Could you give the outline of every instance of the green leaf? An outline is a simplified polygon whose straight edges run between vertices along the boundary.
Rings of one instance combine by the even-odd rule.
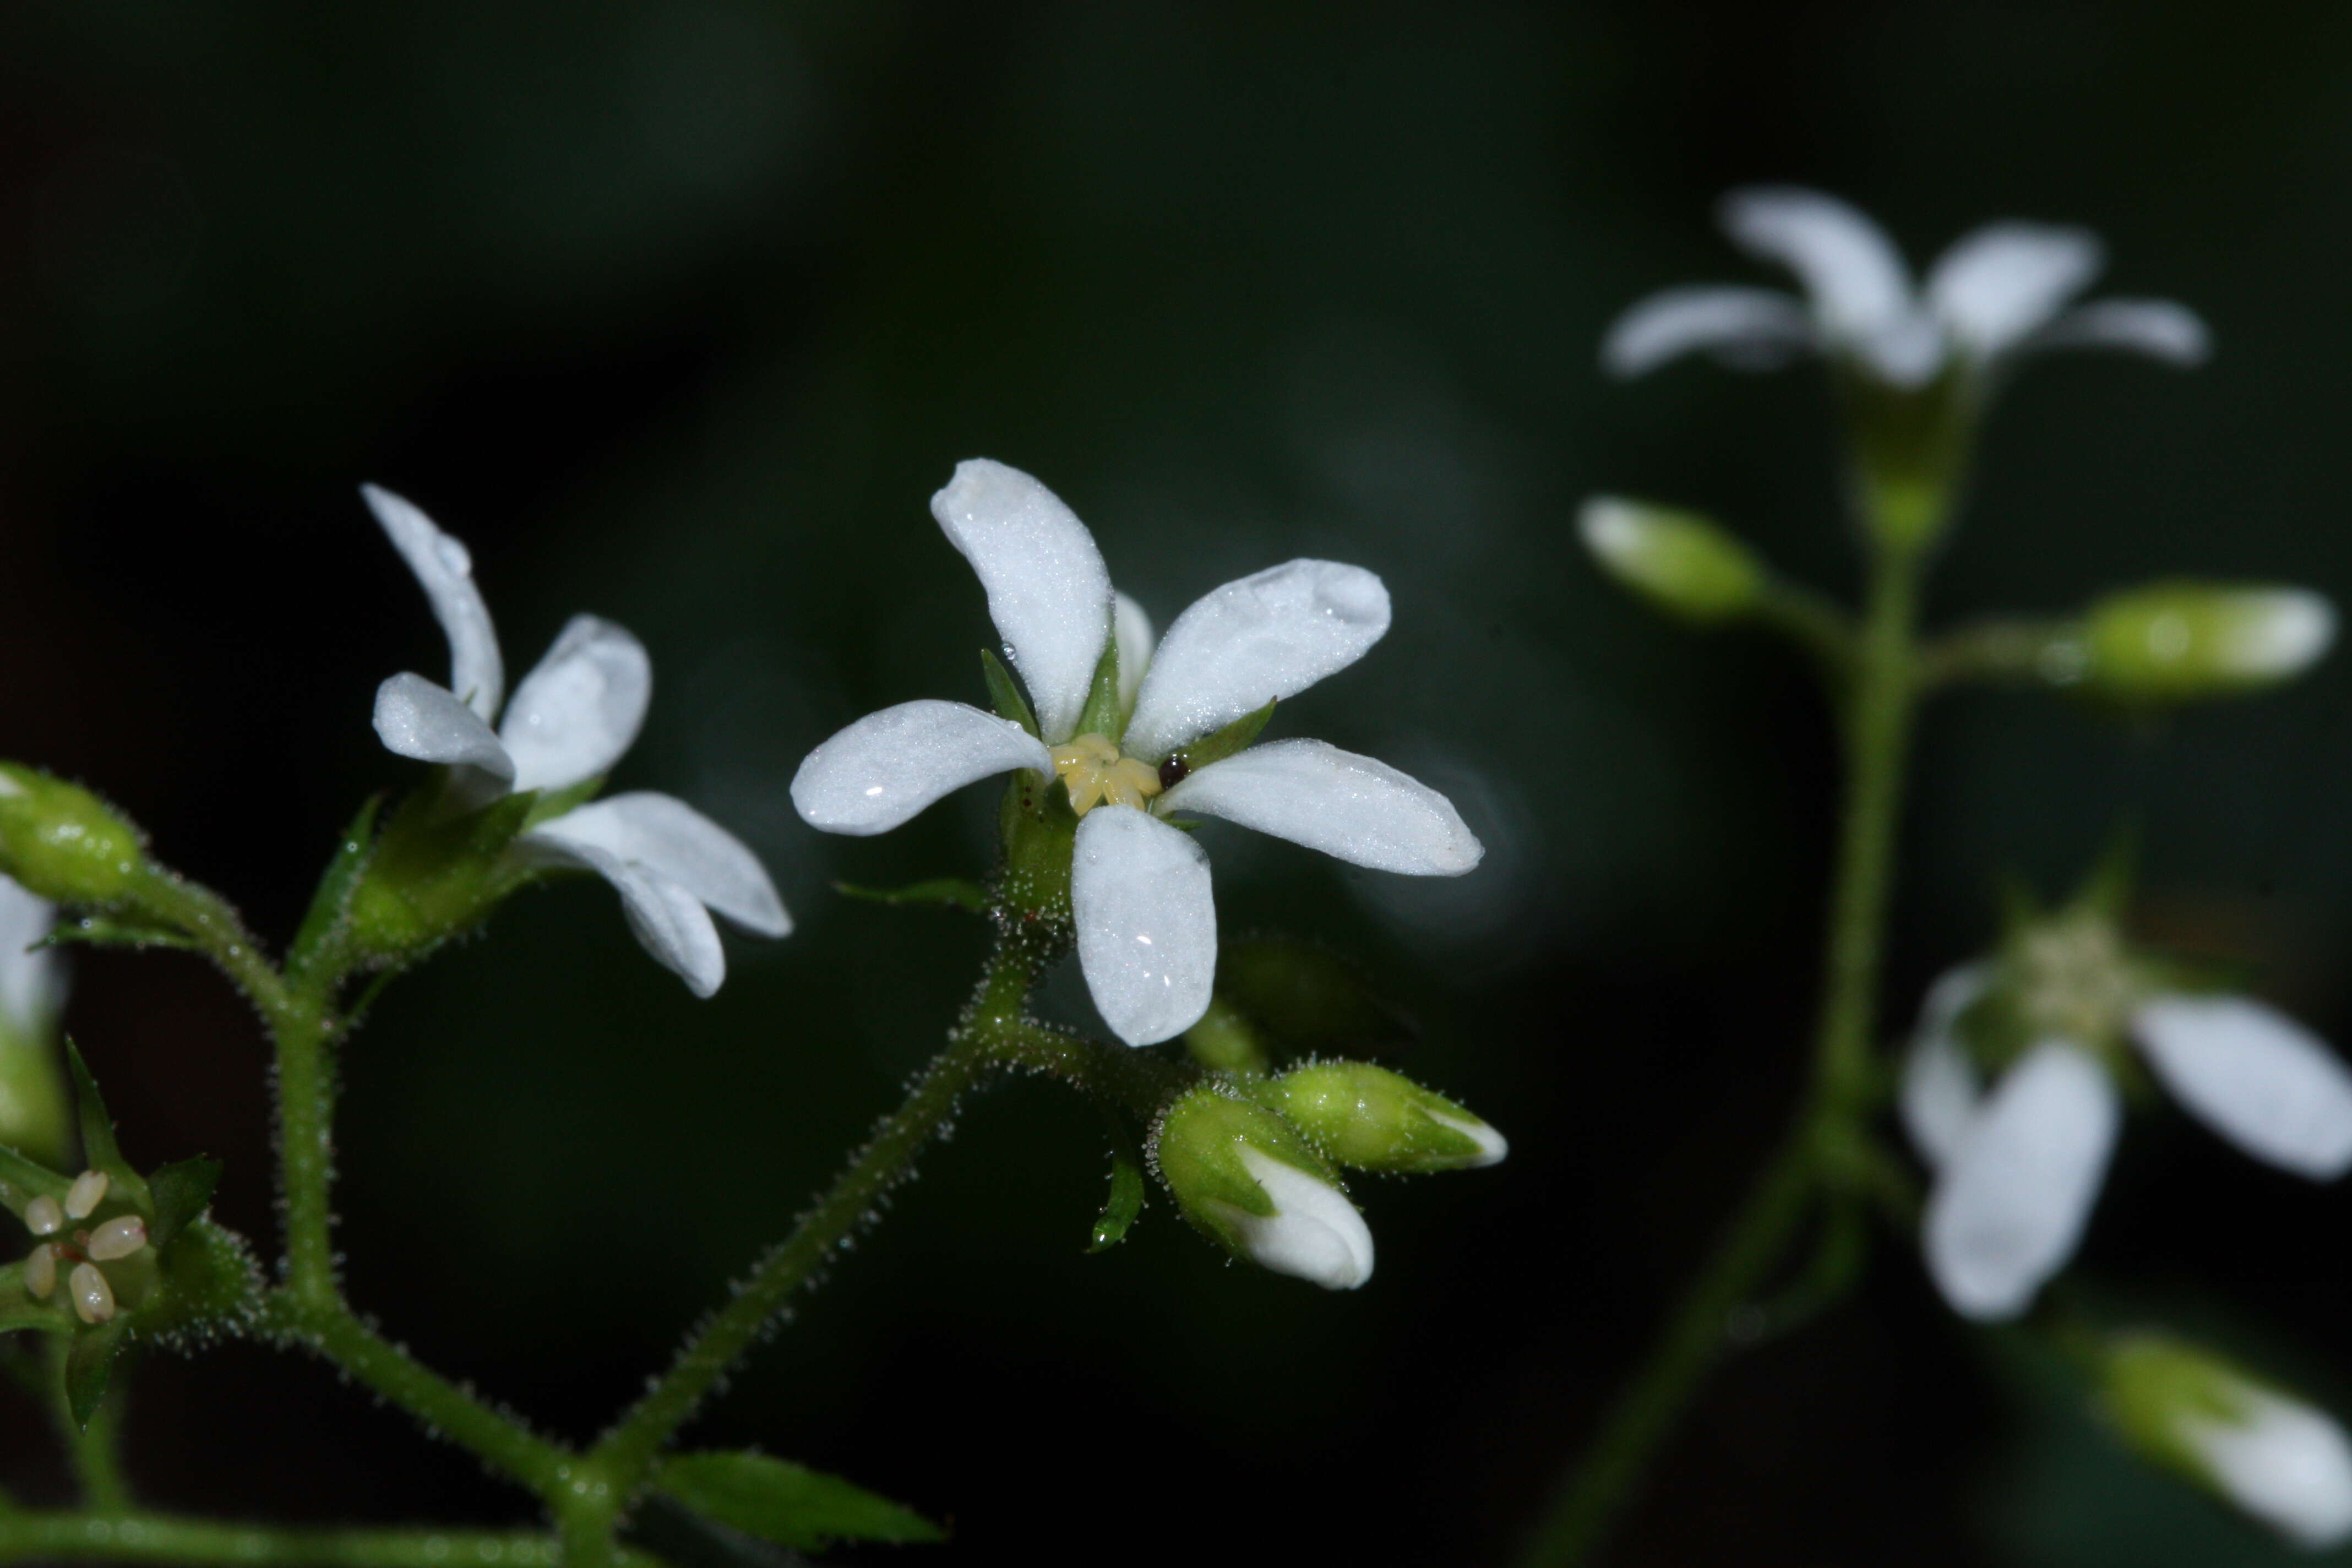
[[[152,1205],[147,1184],[122,1156],[97,1084],[76,1044],[69,1037],[65,1044],[77,1090],[85,1168],[101,1172],[109,1177],[112,1194],[151,1213]]]
[[[224,1170],[221,1161],[199,1156],[156,1169],[150,1180],[153,1202],[153,1220],[149,1228],[150,1243],[159,1250],[167,1245],[183,1226],[204,1212],[209,1204]]]
[[[20,1216],[26,1204],[35,1196],[47,1195],[61,1201],[70,1185],[70,1178],[53,1171],[9,1149],[0,1147],[0,1203]]]
[[[57,947],[69,945],[149,947],[163,947],[194,950],[199,943],[180,931],[103,914],[90,914],[64,921],[53,927],[39,945]]]
[[[1183,760],[1185,773],[1196,771],[1232,755],[1252,744],[1272,717],[1277,702],[1271,700],[1264,707],[1232,722],[1171,754]]]
[[[1101,1215],[1093,1228],[1087,1252],[1099,1253],[1121,1242],[1141,1211],[1146,1194],[1140,1144],[1130,1130],[1115,1117],[1105,1113],[1111,1142],[1111,1168],[1109,1186]]]
[[[85,1431],[105,1396],[117,1355],[127,1345],[131,1326],[126,1319],[118,1318],[110,1322],[88,1329],[78,1335],[65,1363],[64,1380],[68,1406],[75,1423]]]
[[[985,912],[986,892],[980,885],[963,879],[943,878],[925,880],[897,889],[880,889],[837,881],[834,885],[836,891],[854,899],[892,906],[925,905],[957,908],[973,913]]]
[[[1117,639],[1108,624],[1103,653],[1093,674],[1087,697],[1076,724],[1075,734],[1100,734],[1115,742],[1120,737],[1124,727],[1119,699],[1119,669]]]
[[[946,1532],[915,1512],[844,1480],[793,1463],[751,1452],[706,1452],[676,1456],[661,1464],[654,1485],[707,1519],[782,1546],[814,1551],[834,1541],[928,1542],[944,1541]]]
[[[1040,731],[1034,713],[1010,673],[994,652],[984,647],[980,652],[993,710],[1001,717],[1013,721],[1034,737],[1040,737]]]
[[[324,872],[287,959],[288,976],[299,984],[315,969],[337,936],[344,930],[352,893],[364,873],[374,848],[374,822],[384,797],[381,792],[365,802],[339,841],[337,851]]]

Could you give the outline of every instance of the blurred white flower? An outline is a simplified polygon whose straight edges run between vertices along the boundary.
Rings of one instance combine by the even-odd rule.
[[[1094,1001],[1116,1034],[1133,1046],[1166,1040],[1197,1022],[1208,1005],[1218,945],[1207,858],[1191,836],[1162,820],[1175,809],[1221,816],[1363,866],[1413,875],[1459,875],[1475,866],[1484,851],[1444,796],[1378,761],[1307,739],[1256,745],[1186,773],[1181,749],[1355,662],[1387,630],[1390,599],[1379,577],[1357,566],[1298,559],[1217,588],[1184,611],[1154,652],[1149,619],[1114,589],[1090,532],[1059,500],[1031,476],[991,460],[967,460],[931,501],[934,518],[979,574],[1009,658],[1027,688],[1041,733],[962,703],[921,700],[881,710],[851,724],[808,754],[791,789],[803,817],[819,829],[864,837],[896,827],[956,787],[1024,767],[1065,784],[1077,821],[1071,891],[1079,961]],[[1114,635],[1129,716],[1118,734],[1076,732],[1097,668]]]
[[[1685,353],[1703,351],[1737,368],[1770,369],[1806,353],[1833,357],[1877,382],[1901,388],[1924,386],[1951,363],[1983,371],[2019,353],[2069,347],[2120,348],[2179,365],[2196,365],[2210,351],[2206,328],[2188,307],[2164,300],[2107,299],[2066,308],[2100,270],[2105,258],[2098,239],[2084,229],[2004,220],[1966,234],[1938,258],[1916,289],[1899,252],[1880,226],[1832,195],[1797,187],[1762,186],[1732,191],[1718,208],[1721,225],[1738,246],[1797,274],[1805,299],[1759,287],[1684,286],[1652,295],[1622,312],[1603,338],[1601,363],[1618,377],[1635,377]]]
[[[0,1036],[28,1041],[46,1038],[62,1005],[64,991],[63,961],[53,948],[39,945],[57,921],[57,908],[5,875],[0,875]]]
[[[588,792],[635,740],[650,699],[650,661],[638,639],[619,626],[591,616],[575,616],[507,702],[501,653],[466,548],[409,502],[373,485],[362,490],[378,521],[426,593],[451,647],[452,679],[446,688],[410,672],[390,677],[378,689],[373,725],[386,747],[399,755],[451,767],[454,789],[468,803],[484,804],[515,791]],[[636,792],[572,805],[535,823],[515,841],[519,851],[542,863],[593,869],[619,891],[631,929],[649,953],[682,977],[698,997],[714,994],[725,977],[725,956],[709,913],[714,910],[757,934],[782,938],[792,923],[762,865],[747,847],[682,801],[658,793]]]
[[[1989,966],[1978,963],[1947,973],[1929,992],[1906,1064],[1899,1105],[1907,1131],[1936,1176],[1922,1226],[1928,1269],[1948,1302],[1966,1317],[1995,1321],[2017,1316],[2074,1252],[2100,1190],[2121,1121],[2121,1099],[2108,1068],[2087,1044],[2053,1035],[2036,1041],[1987,1090],[1956,1030],[1958,1018],[1990,983]],[[2334,1181],[2352,1166],[2352,1072],[2323,1042],[2273,1008],[2242,995],[2160,994],[2133,1006],[2126,1027],[2156,1079],[2191,1114],[2252,1157],[2314,1181]]]

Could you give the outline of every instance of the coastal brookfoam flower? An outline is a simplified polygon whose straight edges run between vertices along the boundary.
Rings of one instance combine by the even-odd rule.
[[[1318,1150],[1284,1116],[1213,1080],[1187,1092],[1166,1109],[1153,1131],[1150,1146],[1153,1165],[1190,1224],[1236,1258],[1334,1290],[1358,1289],[1371,1278],[1375,1250],[1369,1228]]]
[[[1735,286],[1675,288],[1640,300],[1619,317],[1603,339],[1602,365],[1619,377],[1637,376],[1687,353],[1704,351],[1734,368],[1769,369],[1803,355],[1829,356],[1881,384],[1921,387],[1954,363],[1971,371],[1988,370],[2017,353],[2052,348],[2098,347],[2128,350],[2180,366],[2200,363],[2209,352],[2207,330],[2189,308],[2167,300],[2108,299],[2069,307],[2104,265],[2097,237],[2080,228],[2007,221],[1988,225],[1963,237],[1939,258],[1917,289],[1892,240],[1871,219],[1835,197],[1794,186],[1737,189],[1724,198],[1718,214],[1724,229],[1742,249],[1793,271],[1804,289],[1803,300],[1772,289]]]
[[[1027,690],[1037,730],[955,701],[919,700],[880,710],[848,726],[809,753],[793,780],[791,795],[803,819],[826,832],[872,836],[897,826],[954,788],[1020,768],[1063,785],[1076,820],[1070,893],[1078,957],[1093,999],[1115,1033],[1133,1046],[1167,1040],[1200,1019],[1209,1004],[1218,942],[1207,858],[1192,837],[1165,819],[1178,810],[1223,817],[1363,866],[1412,875],[1459,875],[1476,866],[1483,849],[1444,796],[1382,763],[1318,742],[1292,739],[1193,759],[1187,749],[1356,661],[1386,632],[1389,595],[1373,573],[1328,561],[1296,560],[1216,588],[1179,616],[1154,650],[1149,619],[1114,589],[1092,537],[1069,509],[1034,478],[994,461],[967,460],[931,501],[934,518],[979,575],[1008,657]],[[1090,704],[1089,693],[1115,637],[1117,694]]]
[[[1910,1136],[1936,1176],[1922,1226],[1928,1269],[1948,1302],[1966,1317],[1993,1321],[2016,1317],[2073,1254],[2096,1200],[2121,1123],[2122,1097],[2095,1030],[2042,1033],[1986,1088],[1960,1032],[1961,1018],[1992,983],[1990,963],[1948,972],[1929,992],[1906,1064],[1899,1107]],[[2257,1160],[2313,1181],[2333,1181],[2352,1168],[2352,1072],[2324,1043],[2281,1013],[2250,997],[2158,993],[2122,998],[2123,1030],[2157,1081],[2200,1121]]]
[[[106,1200],[112,1183],[106,1173],[86,1169],[71,1183],[62,1201],[44,1194],[26,1202],[21,1217],[38,1241],[22,1263],[21,1279],[28,1295],[45,1302],[55,1294],[61,1269],[66,1270],[68,1300],[79,1321],[92,1325],[110,1321],[118,1308],[112,1285],[99,1265],[129,1258],[147,1248],[149,1238],[144,1219],[136,1213],[119,1214],[93,1226],[80,1227]],[[66,1234],[68,1222],[79,1227]]]
[[[624,628],[591,616],[575,616],[507,701],[500,650],[465,547],[404,499],[372,485],[362,491],[381,525],[424,588],[450,644],[453,677],[446,688],[412,672],[393,676],[378,690],[373,724],[384,745],[398,755],[448,766],[457,797],[475,806],[522,790],[563,796],[589,794],[634,742],[645,716],[651,689],[650,661],[642,645]],[[534,863],[593,870],[618,890],[632,930],[648,952],[680,975],[698,996],[710,996],[724,980],[725,962],[711,911],[764,937],[783,937],[792,924],[766,872],[750,848],[686,804],[666,795],[638,791],[569,806],[533,822],[515,844]]]

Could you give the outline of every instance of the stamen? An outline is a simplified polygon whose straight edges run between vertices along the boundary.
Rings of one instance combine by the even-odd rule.
[[[89,1217],[105,1196],[110,1185],[110,1178],[105,1173],[86,1169],[72,1184],[66,1197],[64,1205],[66,1214],[76,1220]]]
[[[47,1300],[54,1292],[57,1283],[57,1263],[55,1251],[48,1244],[43,1243],[34,1247],[26,1259],[24,1267],[24,1279],[27,1292],[37,1300]]]
[[[1161,792],[1162,783],[1159,770],[1138,760],[1122,756],[1114,743],[1098,733],[1080,735],[1052,752],[1056,773],[1066,785],[1074,813],[1081,816],[1100,803],[1142,806],[1149,798]]]
[[[85,1262],[75,1265],[68,1278],[68,1289],[76,1313],[84,1322],[95,1324],[109,1321],[116,1315],[116,1303],[110,1286],[103,1273],[91,1263]]]
[[[30,1200],[24,1210],[24,1221],[34,1235],[44,1237],[55,1234],[64,1226],[66,1217],[57,1199],[44,1194]]]
[[[96,1261],[110,1261],[130,1256],[146,1246],[147,1235],[142,1218],[135,1215],[125,1215],[109,1221],[98,1227],[86,1246],[89,1257]]]

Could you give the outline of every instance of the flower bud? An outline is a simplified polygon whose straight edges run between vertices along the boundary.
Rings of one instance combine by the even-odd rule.
[[[2336,619],[2330,601],[2315,591],[2284,588],[2228,588],[2180,580],[2157,584],[2106,596],[2090,608],[2086,626],[2087,682],[2092,689],[2126,700],[2174,701],[2255,690],[2294,677],[2317,660],[2332,644]]]
[[[1490,1165],[1503,1159],[1508,1149],[1503,1135],[1464,1108],[1387,1069],[1360,1062],[1335,1061],[1297,1068],[1275,1079],[1268,1091],[1288,1122],[1311,1138],[1332,1161],[1349,1167],[1389,1173],[1414,1173]]]
[[[1764,571],[1746,547],[1708,520],[1695,514],[1601,495],[1587,500],[1579,516],[1579,533],[1600,565],[1617,580],[1664,610],[1696,623],[1717,623],[1737,619],[1751,610],[1760,596]]]
[[[1275,1112],[1217,1084],[1203,1084],[1168,1107],[1154,1131],[1152,1150],[1156,1168],[1189,1222],[1233,1255],[1276,1272],[1313,1281],[1329,1289],[1355,1289],[1369,1280],[1373,1268],[1373,1242],[1361,1216],[1337,1186],[1332,1173],[1301,1135]]]
[[[2352,1537],[2352,1445],[2333,1417],[2282,1391],[2255,1380],[2202,1348],[2156,1332],[2120,1335],[2107,1345],[2100,1399],[2104,1414],[2126,1444],[2148,1462],[2173,1470],[2308,1550],[2325,1549]]]
[[[0,869],[37,896],[62,903],[102,904],[121,896],[142,864],[143,856],[136,831],[89,792],[38,771],[15,764],[0,764]]]

